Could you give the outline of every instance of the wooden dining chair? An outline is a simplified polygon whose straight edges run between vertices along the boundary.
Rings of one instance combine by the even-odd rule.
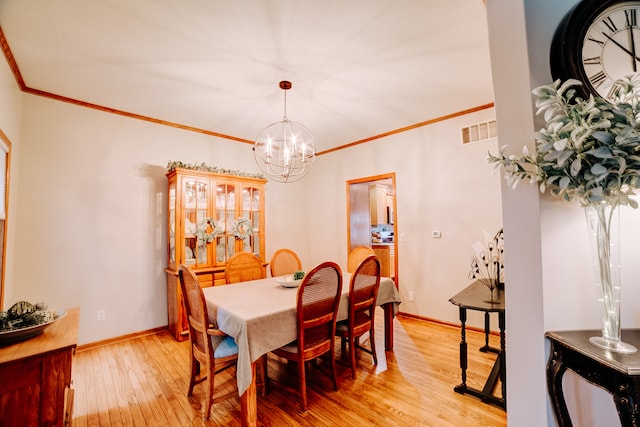
[[[228,259],[225,272],[225,280],[227,284],[260,279],[265,277],[265,272],[261,260],[253,254],[248,252],[238,252]]]
[[[302,270],[302,264],[300,259],[296,253],[288,248],[283,248],[276,251],[273,255],[270,262],[270,272],[272,277],[281,276],[294,273],[294,272]]]
[[[363,246],[356,247],[349,253],[348,258],[347,271],[352,274],[356,269],[359,264],[367,257],[371,255],[376,255],[374,250],[371,247]]]
[[[348,318],[337,323],[336,328],[336,336],[341,338],[343,349],[346,342],[348,344],[350,365],[353,379],[356,379],[356,350],[360,349],[372,355],[374,363],[377,366],[377,357],[375,347],[375,309],[380,280],[380,261],[374,256],[369,256],[360,263],[351,277],[348,298]],[[361,345],[359,341],[360,337],[369,331],[369,349]]]
[[[298,290],[297,299],[297,339],[287,345],[273,351],[275,355],[297,363],[299,378],[299,388],[303,410],[307,411],[306,362],[328,353],[330,360],[331,379],[335,390],[338,391],[338,386],[335,356],[335,336],[336,318],[342,287],[342,275],[340,267],[334,262],[323,262],[306,274]]]
[[[188,319],[189,329],[191,370],[188,394],[190,398],[193,394],[194,386],[207,380],[209,385],[205,389],[205,402],[203,416],[204,421],[208,419],[214,399],[214,381],[215,375],[235,365],[238,357],[238,348],[234,339],[218,329],[210,323],[206,302],[197,277],[187,265],[180,265],[178,270],[180,285]],[[233,396],[237,391],[217,397],[216,402]]]

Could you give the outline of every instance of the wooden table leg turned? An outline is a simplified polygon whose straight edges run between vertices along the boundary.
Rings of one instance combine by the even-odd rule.
[[[257,396],[256,373],[256,362],[252,362],[251,366],[252,374],[252,382],[244,393],[240,396],[241,410],[241,425],[244,427],[257,427]]]

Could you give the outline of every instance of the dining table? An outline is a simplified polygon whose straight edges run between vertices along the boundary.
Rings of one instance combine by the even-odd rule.
[[[257,426],[257,403],[256,366],[260,358],[270,352],[297,339],[297,320],[296,313],[297,287],[284,287],[278,281],[278,276],[255,280],[203,288],[210,320],[214,324],[222,331],[235,339],[238,346],[238,357],[236,373],[238,390],[241,404],[241,426]],[[395,282],[391,278],[381,277],[376,304],[384,309],[385,349],[393,350],[393,319],[399,310],[400,298]],[[338,311],[337,321],[348,318],[348,298],[351,273],[342,271],[342,291]]]

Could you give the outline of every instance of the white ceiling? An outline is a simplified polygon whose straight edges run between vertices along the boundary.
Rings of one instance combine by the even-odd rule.
[[[321,151],[492,102],[493,98],[485,9],[482,0],[59,0],[0,0],[0,25],[27,87],[85,102],[252,141],[264,126],[283,118],[283,91],[277,86],[280,80],[291,80],[293,87],[287,94],[287,117],[310,128]]]

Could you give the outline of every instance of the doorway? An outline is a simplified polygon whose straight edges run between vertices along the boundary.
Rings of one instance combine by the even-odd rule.
[[[347,233],[348,253],[357,246],[365,246],[373,248],[381,263],[381,275],[392,278],[398,287],[398,235],[397,231],[396,188],[395,173],[379,175],[355,179],[347,181]]]

